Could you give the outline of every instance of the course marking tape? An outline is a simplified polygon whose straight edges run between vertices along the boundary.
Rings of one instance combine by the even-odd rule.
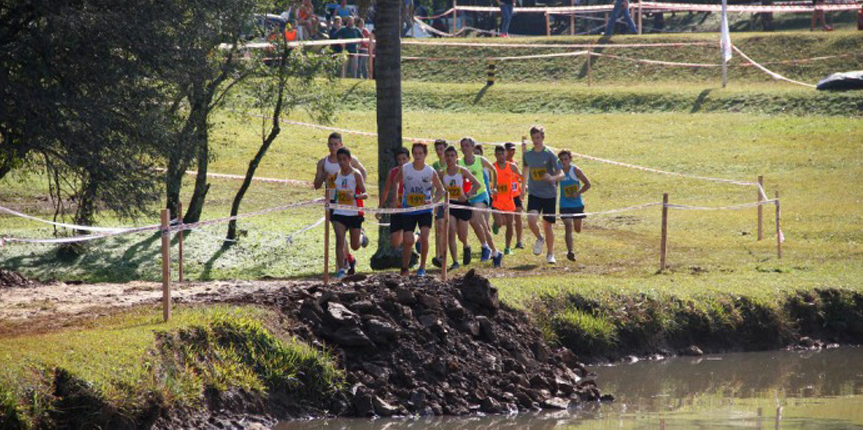
[[[790,79],[783,76],[770,70],[756,62],[749,57],[744,53],[736,46],[732,44],[732,48],[746,60],[750,62],[754,66],[763,71],[775,79],[780,80],[799,85],[812,88],[816,88],[816,85],[806,83]]]
[[[671,47],[703,46],[716,47],[716,42],[692,42],[670,43],[634,43],[606,44],[557,44],[549,43],[545,44],[517,43],[484,43],[462,42],[436,41],[417,41],[405,40],[400,43],[404,45],[429,46],[466,47],[491,47],[514,48],[547,48],[570,49],[595,49],[618,48],[638,48]]]
[[[56,222],[35,217],[1,206],[0,207],[0,212],[5,212],[11,215],[39,222],[67,228],[85,231],[104,232],[111,233],[122,232],[134,229],[134,227],[103,227],[87,226],[63,223]],[[152,225],[146,227],[153,227],[159,225]]]

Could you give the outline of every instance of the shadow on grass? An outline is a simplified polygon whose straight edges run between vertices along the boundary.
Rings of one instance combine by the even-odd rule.
[[[539,266],[535,264],[524,264],[520,265],[507,267],[509,269],[517,271],[530,271],[535,270],[539,268]]]
[[[704,103],[712,90],[713,89],[706,89],[701,91],[693,104],[692,108],[689,113],[696,113],[700,111]]]
[[[472,104],[476,105],[481,101],[485,94],[491,86],[487,84],[479,91],[474,99]]]
[[[587,61],[586,59],[577,76],[580,79],[584,79],[587,77],[588,71]],[[604,35],[595,43],[598,45],[608,44],[613,37]],[[599,57],[594,57],[591,61],[592,66],[595,66],[597,61],[598,61]],[[597,48],[592,51],[601,54],[604,50],[604,48]]]

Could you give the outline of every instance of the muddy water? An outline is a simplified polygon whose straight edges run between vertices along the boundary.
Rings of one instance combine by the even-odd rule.
[[[839,348],[812,352],[783,351],[734,354],[640,362],[591,369],[599,375],[597,380],[603,392],[616,394],[617,399],[613,404],[593,405],[565,411],[522,414],[508,417],[426,418],[411,420],[377,420],[343,419],[283,423],[275,428],[281,430],[332,429],[336,430],[407,429],[472,430],[513,429],[768,429],[802,430],[863,429],[863,348]]]

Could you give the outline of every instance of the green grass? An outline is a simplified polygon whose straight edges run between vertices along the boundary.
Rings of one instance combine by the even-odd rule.
[[[734,44],[756,62],[762,63],[768,68],[789,78],[814,83],[831,73],[842,71],[859,70],[863,64],[863,34],[858,31],[838,31],[828,33],[816,32],[734,33],[731,38]],[[449,83],[456,82],[485,84],[487,68],[484,57],[529,55],[572,51],[580,49],[484,47],[478,48],[423,45],[404,45],[403,55],[408,56],[465,58],[458,61],[403,61],[403,75],[406,80]],[[719,33],[695,34],[664,34],[616,36],[607,41],[597,36],[565,36],[497,39],[489,38],[467,39],[479,43],[610,44],[709,42],[708,46],[633,48],[601,48],[602,53],[631,58],[677,62],[718,64],[720,60],[718,45]],[[601,86],[611,84],[625,85],[655,83],[677,84],[682,82],[715,83],[720,80],[720,68],[671,67],[631,62],[619,59],[594,57],[591,64],[593,82]],[[496,63],[496,82],[508,83],[520,82],[588,84],[586,56],[508,61]],[[743,67],[744,59],[736,53],[729,64],[728,80],[732,85],[744,82],[768,82],[773,79],[755,67]],[[770,64],[770,63],[844,54],[851,56],[796,64]]]
[[[250,307],[211,306],[202,308],[176,308],[170,323],[162,323],[160,314],[151,310],[141,310],[91,320],[86,327],[67,329],[60,332],[0,339],[0,361],[5,363],[0,372],[0,422],[18,420],[25,424],[24,428],[44,424],[51,414],[63,414],[69,412],[54,409],[57,401],[53,393],[66,390],[93,403],[108,404],[119,416],[134,417],[153,405],[165,408],[203,408],[204,389],[214,389],[220,392],[241,389],[264,396],[274,390],[291,393],[299,401],[312,402],[328,395],[340,386],[340,374],[329,356],[267,327],[265,322],[274,318],[271,311]],[[101,414],[96,420],[111,419]]]

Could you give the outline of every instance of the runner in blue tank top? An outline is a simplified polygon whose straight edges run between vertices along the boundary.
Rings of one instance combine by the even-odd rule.
[[[572,158],[571,152],[567,150],[563,150],[558,153],[558,156],[564,176],[560,183],[560,214],[565,226],[565,237],[566,245],[568,250],[567,257],[570,261],[575,261],[576,257],[573,248],[573,230],[577,233],[581,233],[583,215],[578,215],[584,213],[584,206],[582,194],[591,188],[591,183],[581,170],[576,166],[571,164]]]

